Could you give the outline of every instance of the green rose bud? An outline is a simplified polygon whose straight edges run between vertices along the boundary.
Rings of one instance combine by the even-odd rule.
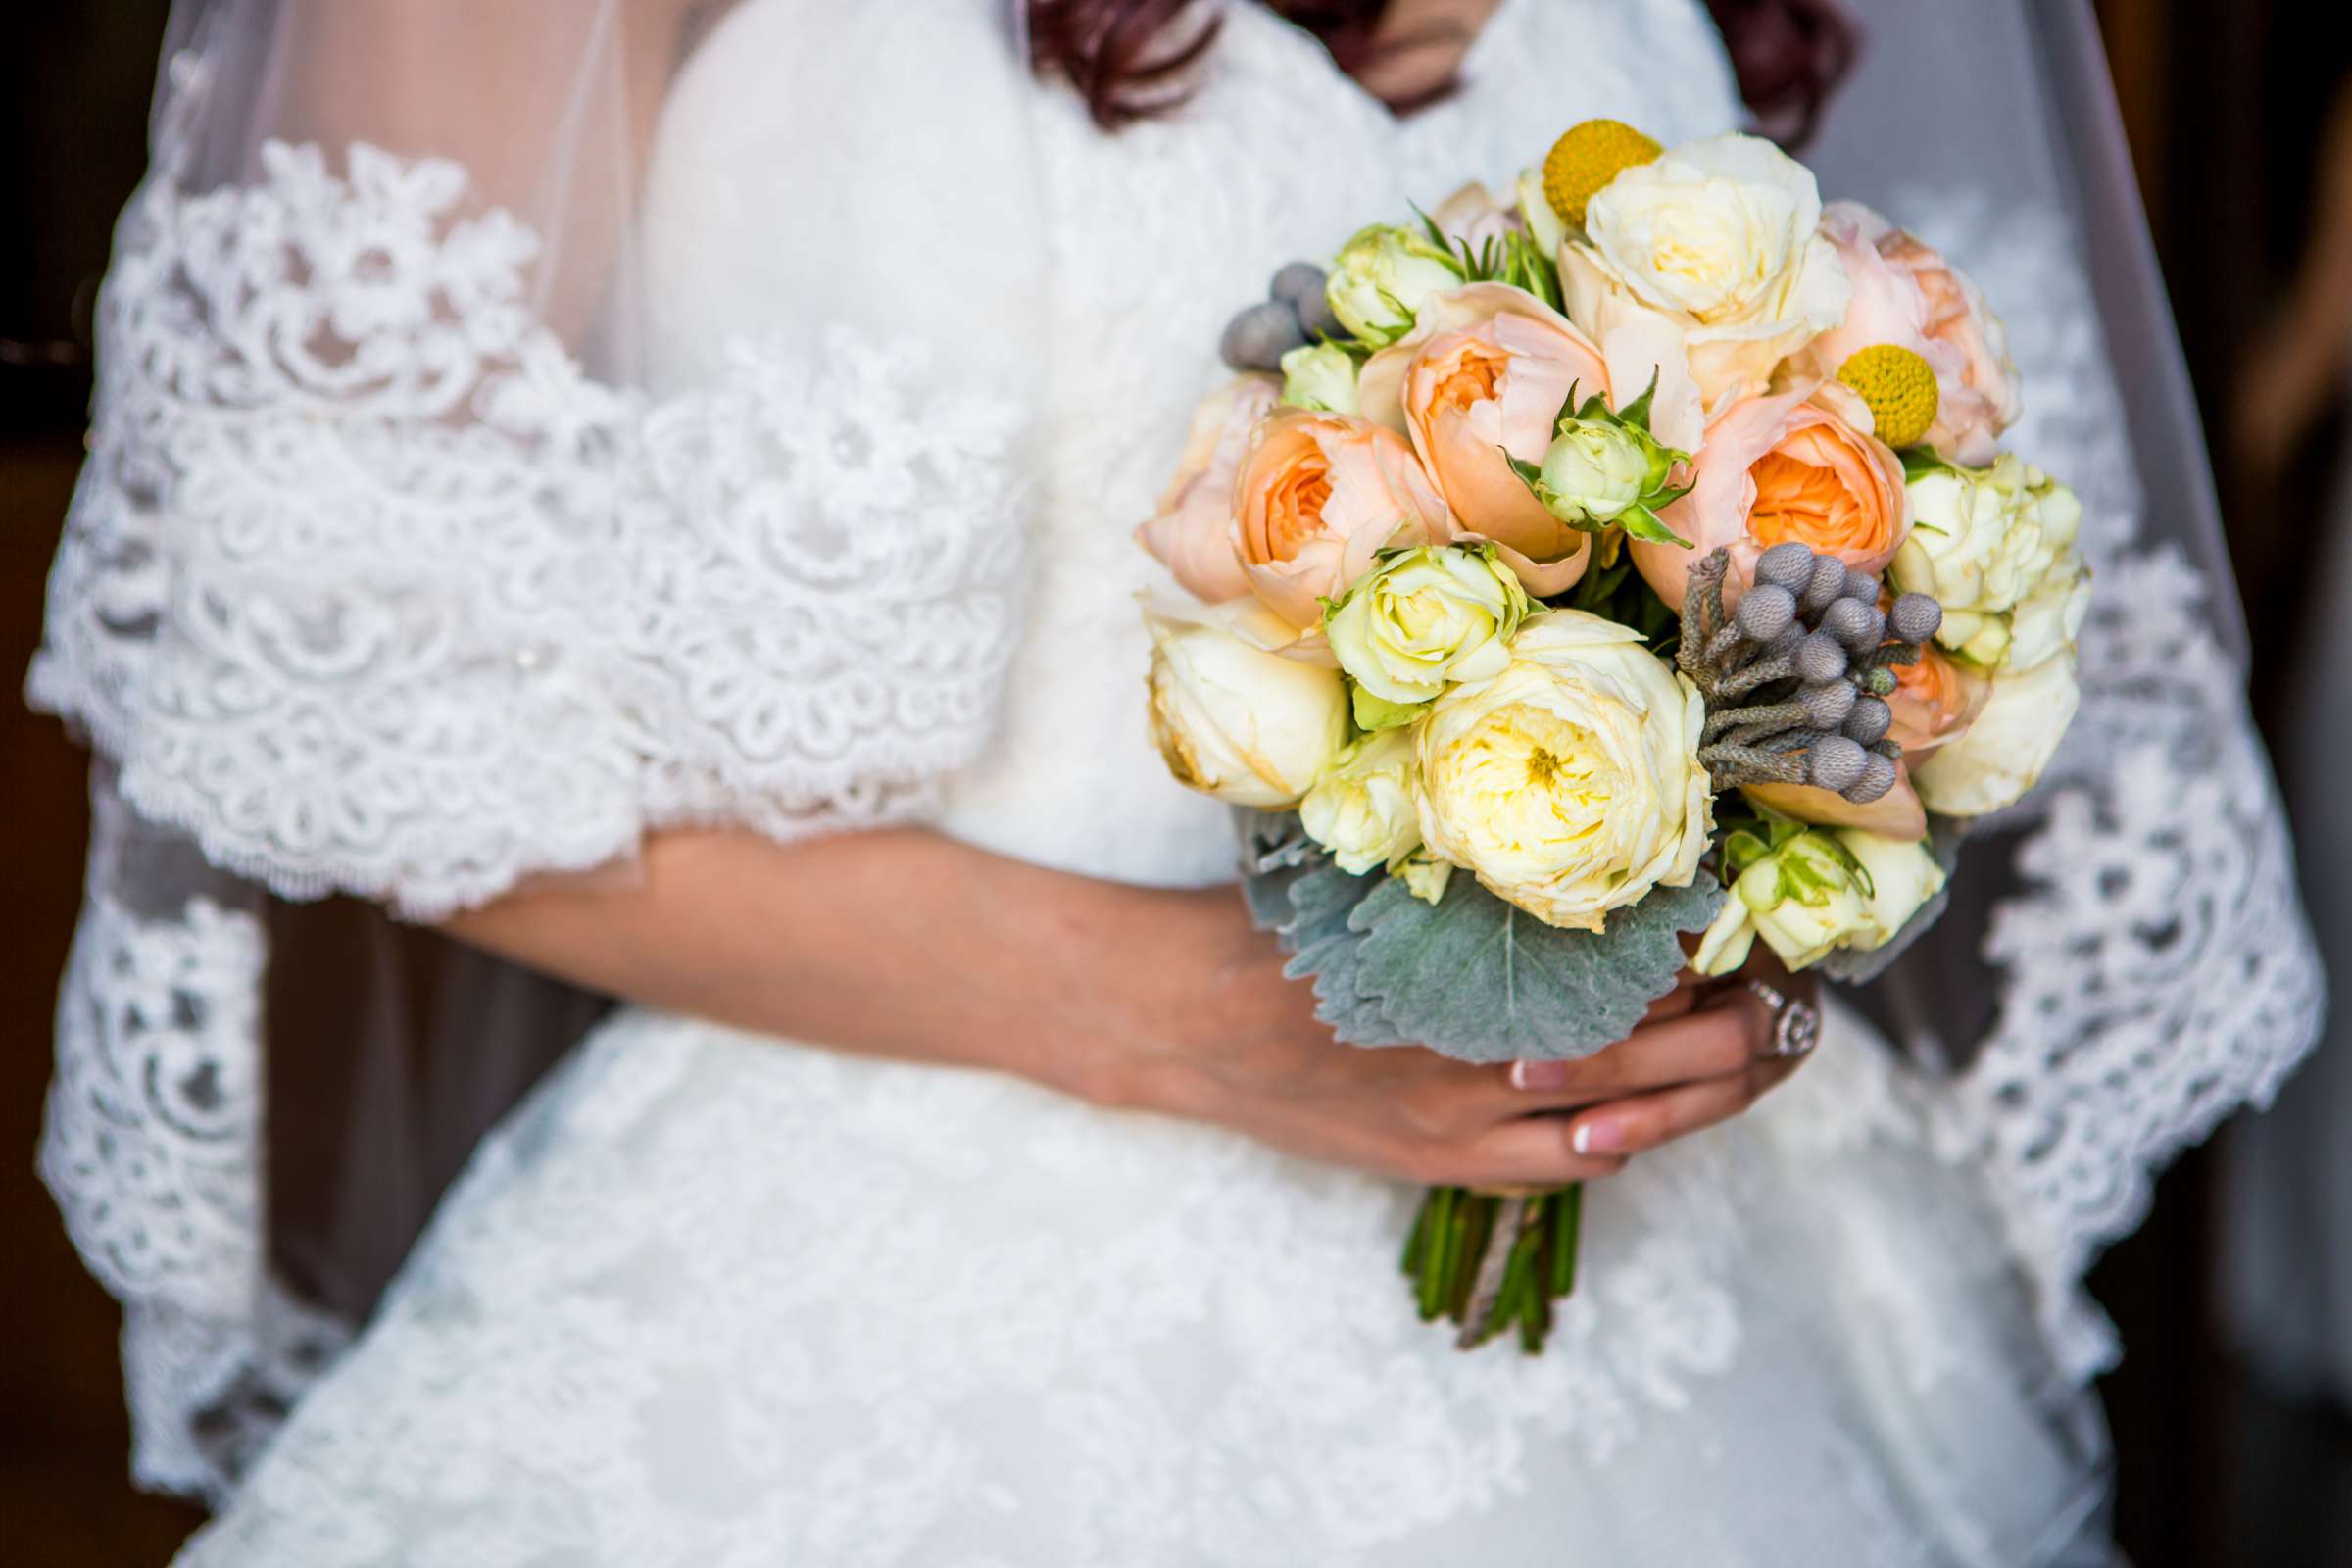
[[[1353,358],[1335,344],[1323,343],[1295,348],[1282,356],[1280,363],[1285,378],[1281,401],[1285,405],[1350,416],[1358,413],[1357,367]]]
[[[1637,503],[1663,474],[1653,475],[1651,457],[1639,433],[1608,421],[1572,419],[1565,422],[1540,465],[1539,494],[1548,510],[1565,521],[1612,522]]]
[[[1594,394],[1576,408],[1573,388],[1555,422],[1555,435],[1541,464],[1527,464],[1505,456],[1512,469],[1551,515],[1572,527],[1592,533],[1616,524],[1634,538],[1662,543],[1688,544],[1667,528],[1656,513],[1689,491],[1669,484],[1676,464],[1690,461],[1688,453],[1662,445],[1650,433],[1647,420],[1656,381],[1623,409],[1611,412],[1604,398]]]
[[[1362,342],[1374,347],[1386,346],[1410,332],[1420,310],[1433,295],[1460,286],[1463,280],[1458,261],[1429,236],[1404,227],[1376,225],[1360,230],[1337,256],[1326,284],[1327,301],[1340,321]]]

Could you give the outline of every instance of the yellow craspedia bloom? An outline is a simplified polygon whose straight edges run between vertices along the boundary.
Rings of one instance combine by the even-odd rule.
[[[1911,349],[1883,343],[1862,349],[1847,358],[1837,372],[1837,379],[1855,392],[1873,413],[1875,436],[1896,450],[1914,445],[1926,436],[1937,413],[1938,397],[1935,373],[1923,357]]]
[[[1582,122],[1558,137],[1543,165],[1543,189],[1547,202],[1565,224],[1582,225],[1588,201],[1628,168],[1652,162],[1664,153],[1660,144],[1636,128],[1615,120],[1599,119]]]

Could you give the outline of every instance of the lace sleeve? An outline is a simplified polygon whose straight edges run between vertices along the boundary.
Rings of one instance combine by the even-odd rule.
[[[362,894],[418,920],[492,898],[524,876],[623,863],[650,829],[726,822],[780,837],[919,816],[939,776],[974,754],[992,726],[1021,606],[1024,449],[1044,342],[1025,82],[985,0],[758,0],[730,9],[658,0],[179,0],[153,126],[152,171],[123,215],[99,308],[98,384],[85,466],[57,557],[28,695],[97,744],[89,885],[60,1005],[41,1171],[89,1268],[120,1301],[138,1480],[218,1498],[353,1326],[361,1272],[321,1235],[300,1279],[279,1248],[300,1225],[264,1194],[289,1134],[389,1124],[397,1130],[350,1154],[376,1232],[418,1223],[470,1111],[389,1103],[357,1064],[324,1093],[371,1098],[359,1107],[270,1100],[272,1051],[376,1062],[406,1084],[409,1045],[518,1084],[527,998],[411,1018],[390,957],[321,978],[348,1014],[313,1027],[263,1014],[274,949],[300,923],[262,895]]]
[[[564,96],[538,172],[483,183],[465,161],[374,145],[261,138],[216,181],[222,63],[201,47],[180,57],[163,115],[155,171],[124,216],[100,310],[100,377],[89,458],[55,568],[31,699],[88,729],[139,813],[187,830],[216,863],[296,899],[346,890],[425,920],[495,896],[524,875],[624,860],[650,827],[726,821],[780,836],[906,818],[986,737],[1017,621],[1022,500],[1017,450],[1030,405],[1016,101],[974,79],[953,35],[917,52],[773,4],[740,12],[703,53],[776,69],[779,44],[814,59],[888,47],[902,68],[830,132],[892,169],[906,98],[953,72],[966,136],[909,190],[860,182],[853,167],[789,160],[837,94],[734,124],[724,149],[691,113],[665,123],[644,195],[599,209],[562,186],[600,147],[578,91]],[[995,326],[983,351],[937,335],[914,216],[972,234],[992,263],[956,277],[956,311]],[[592,41],[581,91],[628,82]],[[582,330],[564,330],[565,298],[590,291],[601,303]]]

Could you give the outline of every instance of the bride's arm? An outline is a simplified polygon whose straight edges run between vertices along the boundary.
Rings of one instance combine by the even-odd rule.
[[[1681,992],[1627,1043],[1574,1067],[1517,1073],[1451,1062],[1425,1051],[1344,1049],[1314,1017],[1311,991],[1281,976],[1283,958],[1227,887],[1189,892],[1144,889],[1035,867],[919,830],[890,830],[777,844],[744,831],[656,834],[630,886],[573,884],[516,893],[447,922],[455,935],[517,960],[642,1003],[858,1054],[1007,1072],[1097,1102],[1225,1124],[1294,1153],[1416,1181],[1484,1186],[1555,1184],[1611,1173],[1627,1154],[1736,1114],[1788,1070],[1762,1059],[1763,1008],[1740,992],[1698,1008]]]

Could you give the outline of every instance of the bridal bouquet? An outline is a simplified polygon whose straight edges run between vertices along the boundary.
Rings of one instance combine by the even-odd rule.
[[[1413,1043],[1470,1061],[1582,1057],[1623,1038],[1686,969],[1728,976],[1761,939],[1788,968],[1867,980],[1933,920],[1966,821],[2013,803],[2038,779],[2077,707],[2074,643],[2088,594],[2073,493],[1994,444],[2019,408],[2001,327],[1970,281],[1928,246],[1858,204],[1821,205],[1813,175],[1767,141],[1734,134],[1667,150],[1615,121],[1572,127],[1504,201],[1473,184],[1413,223],[1365,227],[1325,268],[1294,263],[1226,330],[1223,357],[1243,373],[1200,408],[1175,482],[1138,537],[1192,597],[1152,604],[1151,722],[1174,775],[1240,808],[1251,909],[1283,941],[1341,1040],[1366,1047]],[[1428,1195],[1405,1251],[1423,1316],[1455,1320],[1467,1346],[1510,1330],[1537,1350],[1573,1281],[1580,1194],[1510,1199],[1448,1189]]]

